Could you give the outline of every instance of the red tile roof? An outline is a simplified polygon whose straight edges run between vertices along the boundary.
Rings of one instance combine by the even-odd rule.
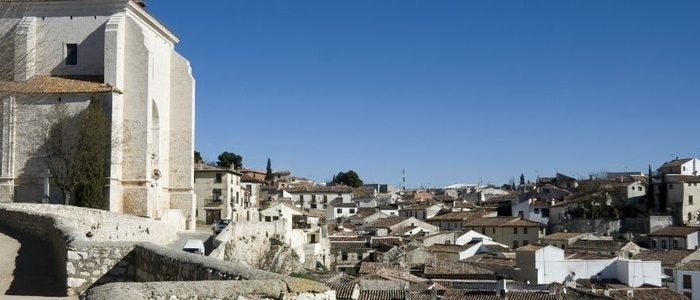
[[[107,93],[111,92],[120,93],[122,92],[114,88],[108,84],[103,83],[103,76],[61,76],[37,75],[24,82],[8,81],[0,81],[0,92],[6,92],[40,94],[82,94]]]

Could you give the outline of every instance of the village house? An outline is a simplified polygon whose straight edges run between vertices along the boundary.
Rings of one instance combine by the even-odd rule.
[[[399,209],[399,216],[406,217],[413,217],[420,220],[424,221],[433,217],[439,213],[443,208],[439,205],[430,201],[424,201],[424,202],[405,207]]]
[[[262,188],[265,182],[254,177],[243,174],[240,180],[241,184],[241,188],[245,193],[244,197],[247,207],[258,207],[262,198]]]
[[[688,225],[696,225],[700,224],[700,193],[700,176],[692,175],[684,175],[666,174],[665,178],[668,206],[675,213],[674,218],[681,223]]]
[[[653,232],[648,235],[648,241],[650,249],[665,250],[672,249],[698,250],[699,235],[700,227],[681,227],[671,226]]]
[[[559,232],[555,233],[541,237],[539,241],[540,245],[550,245],[566,250],[571,245],[577,241],[585,237],[587,234],[583,233],[573,232]]]
[[[632,258],[644,249],[633,242],[624,240],[602,239],[593,239],[588,237],[586,238],[577,240],[571,244],[566,248],[567,252],[591,254],[596,254],[604,256],[617,256],[623,258]]]
[[[467,223],[483,217],[496,217],[496,211],[476,211],[474,212],[468,211],[466,212],[449,212],[444,214],[438,215],[428,219],[427,222],[440,228],[440,230],[459,230],[463,229],[465,224]]]
[[[339,203],[346,203],[353,204],[351,200],[352,199],[353,191],[351,187],[345,186],[329,186],[313,185],[311,186],[299,186],[282,189],[282,197],[290,199],[294,203],[304,209],[326,209],[332,200],[340,199]]]
[[[652,250],[648,251],[642,251],[633,258],[637,260],[648,261],[660,261],[662,269],[662,279],[663,285],[668,287],[673,290],[675,290],[680,278],[678,272],[679,269],[685,264],[694,260],[700,260],[700,251],[688,250]]]
[[[370,235],[381,236],[385,236],[391,234],[406,235],[410,236],[419,233],[425,233],[425,234],[439,231],[438,227],[412,217],[400,217],[392,216],[394,217],[383,218],[371,223],[361,226],[362,230],[366,232]]]
[[[196,163],[194,172],[195,190],[197,197],[197,221],[207,224],[211,224],[221,219],[232,219],[234,210],[241,207],[240,203],[241,201],[240,178],[242,174],[237,171],[213,166],[202,163]]]
[[[194,78],[188,61],[174,50],[179,38],[147,11],[142,1],[108,0],[73,5],[64,1],[37,0],[29,2],[15,2],[13,8],[4,14],[0,35],[14,54],[14,59],[0,60],[0,69],[6,71],[0,85],[0,202],[41,202],[44,195],[44,178],[47,174],[47,165],[39,158],[43,135],[48,134],[48,128],[57,120],[50,117],[54,109],[63,107],[71,118],[85,109],[92,99],[99,99],[110,123],[110,138],[113,142],[108,151],[104,181],[105,209],[158,219],[176,209],[184,217],[179,227],[195,228],[196,208],[193,183],[194,123]],[[62,203],[61,193],[52,183],[46,202]]]
[[[692,300],[696,300],[700,299],[700,260],[693,260],[683,264],[680,268],[677,269],[677,276],[678,280],[676,281],[675,290],[680,293]]]
[[[528,281],[535,284],[542,284],[572,282],[578,279],[588,279],[592,278],[616,280],[631,287],[638,287],[644,285],[661,286],[661,263],[657,261],[647,261],[623,259],[618,257],[612,258],[588,259],[566,259],[564,250],[550,245],[546,246],[532,244],[516,249],[516,267],[521,270],[515,273],[515,280]]]
[[[540,223],[528,220],[518,217],[484,217],[466,224],[465,228],[475,231],[492,238],[497,242],[511,247],[514,249],[536,242],[545,234],[544,226]]]
[[[700,160],[696,158],[683,158],[681,159],[677,158],[673,160],[665,163],[656,171],[661,174],[668,174],[689,175],[696,176],[700,175],[698,172],[700,169]]]

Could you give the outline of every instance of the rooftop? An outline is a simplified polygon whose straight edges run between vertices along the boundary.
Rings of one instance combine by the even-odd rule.
[[[26,93],[39,94],[84,94],[107,93],[111,92],[122,93],[108,84],[103,83],[103,76],[63,76],[37,75],[24,82],[8,81],[0,81],[0,92]]]
[[[571,232],[557,232],[559,233],[555,233],[539,238],[542,240],[566,240],[584,235],[585,235],[585,233]]]
[[[666,227],[653,232],[648,235],[651,236],[666,236],[683,237],[687,237],[687,235],[697,232],[700,228],[698,227],[673,226],[669,226],[671,227]]]
[[[477,267],[469,263],[455,262],[447,260],[433,259],[428,259],[425,264],[424,275],[453,275],[451,274],[459,275],[490,275],[494,273],[489,270]]]
[[[661,265],[668,266],[675,265],[679,263],[694,252],[693,250],[682,250],[677,249],[673,250],[669,250],[665,251],[661,250],[654,250],[642,251],[633,258],[645,261],[661,261]]]
[[[679,270],[694,271],[700,271],[700,260],[691,260],[680,267]]]
[[[521,227],[539,227],[543,226],[543,224],[525,219],[518,217],[484,217],[468,223],[464,226],[470,226],[475,227],[479,226],[484,227],[512,227],[516,226]]]
[[[331,186],[313,185],[308,186],[297,186],[284,189],[286,191],[290,193],[352,193],[353,191],[352,187],[344,186]]]

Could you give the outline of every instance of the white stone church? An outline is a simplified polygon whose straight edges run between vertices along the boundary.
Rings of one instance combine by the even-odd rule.
[[[40,158],[41,132],[50,118],[46,117],[55,104],[62,104],[73,114],[85,109],[93,96],[102,98],[103,109],[111,120],[111,144],[104,181],[105,209],[155,218],[181,211],[189,229],[195,224],[195,200],[193,189],[194,98],[194,81],[189,62],[174,50],[179,38],[148,12],[143,1],[123,0],[13,1],[1,0],[0,8],[0,202],[42,202],[47,166]],[[51,186],[48,200],[53,203],[61,203],[61,193]]]

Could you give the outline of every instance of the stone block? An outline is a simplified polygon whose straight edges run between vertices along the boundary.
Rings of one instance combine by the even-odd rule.
[[[88,253],[87,252],[77,251],[68,251],[67,254],[67,258],[70,260],[80,260],[85,258],[88,257]]]
[[[83,285],[86,281],[85,279],[75,278],[68,278],[67,283],[69,287],[73,288],[77,288]]]
[[[74,275],[76,271],[75,267],[74,267],[73,263],[69,262],[66,265],[66,270],[68,275]]]

